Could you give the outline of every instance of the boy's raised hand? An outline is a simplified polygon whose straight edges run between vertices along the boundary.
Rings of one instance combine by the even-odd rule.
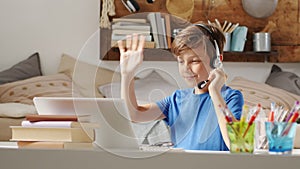
[[[126,40],[126,48],[125,48],[123,43],[120,39],[118,42],[118,46],[120,51],[120,62],[121,74],[124,75],[133,75],[135,71],[142,62],[143,60],[143,52],[145,41],[145,37],[142,35],[132,34],[134,35],[127,35]]]

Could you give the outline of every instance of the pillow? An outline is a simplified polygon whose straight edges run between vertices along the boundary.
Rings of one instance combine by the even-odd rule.
[[[38,96],[41,97],[43,96],[48,97],[65,97],[77,95],[75,89],[72,89],[72,84],[71,80],[67,75],[63,74],[53,74],[55,75],[39,76],[35,77],[10,83],[5,83],[7,84],[0,85],[0,103],[6,103],[11,102],[27,104],[33,104],[33,98]]]
[[[33,54],[25,60],[22,61],[16,64],[10,68],[1,72],[0,73],[0,84],[4,84],[10,82],[12,82],[25,79],[36,76],[38,76],[42,75],[42,71],[41,70],[39,54],[37,53],[35,53]]]
[[[79,92],[82,96],[89,97],[103,97],[98,91],[98,86],[116,81],[120,81],[120,74],[110,70],[93,65],[79,61],[72,57],[66,54],[63,54],[61,60],[58,70],[59,73],[63,73],[67,75],[71,78],[72,78],[73,83],[78,87]]]
[[[36,114],[36,110],[34,106],[32,105],[25,104],[19,103],[0,103],[0,117],[6,117],[19,118],[24,117],[29,114]]]
[[[162,99],[167,96],[171,95],[173,92],[179,88],[174,85],[171,84],[161,76],[160,75],[160,74],[155,71],[154,71],[150,73],[150,74],[143,78],[135,80],[135,91],[137,100],[141,103],[147,103],[157,101]],[[120,83],[113,83],[108,84],[100,86],[99,87],[99,91],[106,97],[120,98]]]
[[[270,85],[274,87],[280,88],[295,94],[300,95],[300,77],[295,74],[295,73],[284,71],[282,71],[282,69],[276,65],[273,65],[269,76],[268,77],[265,83]]]
[[[285,90],[279,88],[273,87],[264,83],[260,83],[248,80],[244,78],[240,77],[236,77],[227,85],[242,92],[244,99],[246,105],[250,106],[254,106],[260,103],[264,109],[266,109],[270,110],[271,103],[273,102],[280,106],[284,106],[285,109],[291,109],[291,108],[294,104],[296,100],[300,100],[300,96],[296,95]]]

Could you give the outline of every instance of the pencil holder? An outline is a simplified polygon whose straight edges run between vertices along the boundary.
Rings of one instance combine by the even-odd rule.
[[[250,124],[246,122],[234,122],[230,124],[228,122],[227,125],[227,130],[230,141],[230,152],[233,153],[253,153],[254,147],[254,138],[255,124]]]
[[[266,122],[265,124],[266,130],[267,140],[268,138],[269,152],[271,154],[291,154],[294,146],[294,141],[296,130],[296,122],[292,123],[286,122]]]

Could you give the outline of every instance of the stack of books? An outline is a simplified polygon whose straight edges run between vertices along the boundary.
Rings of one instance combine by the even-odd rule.
[[[117,41],[121,40],[125,43],[126,36],[135,33],[140,34],[145,36],[145,48],[155,48],[155,43],[153,40],[151,32],[151,26],[147,19],[139,18],[113,18],[112,23],[113,23],[111,27],[112,28],[111,41],[111,45],[112,47],[116,47],[117,45]]]
[[[112,23],[111,47],[116,47],[117,45],[117,41],[120,40],[124,40],[125,42],[126,36],[127,35],[129,35],[135,33],[142,34],[144,35],[146,40],[145,44],[145,48],[156,48],[167,49],[171,48],[171,35],[172,29],[171,31],[170,15],[166,14],[162,14],[158,12],[152,12],[148,14],[147,13],[147,18],[113,18]]]
[[[149,20],[152,30],[152,34],[155,42],[156,44],[156,48],[168,49],[171,48],[171,32],[170,15],[166,14],[163,15],[159,12],[152,12],[147,15],[147,19]]]
[[[99,127],[98,124],[93,123],[89,122],[79,122],[76,115],[27,115],[25,120],[21,122],[21,126],[10,126],[12,131],[12,136],[11,141],[16,141],[20,149],[21,148],[44,148],[81,149],[93,149],[93,142],[95,138],[94,133],[94,129]]]

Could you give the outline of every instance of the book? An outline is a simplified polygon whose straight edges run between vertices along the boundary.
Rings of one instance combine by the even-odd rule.
[[[83,142],[79,143],[71,142],[60,142],[42,141],[19,141],[17,142],[18,148],[23,148],[40,149],[93,149],[93,143],[89,142]]]
[[[168,47],[166,35],[166,30],[165,19],[163,18],[161,18],[162,22],[163,34],[164,48],[164,49],[168,49]]]
[[[151,26],[149,25],[125,25],[113,24],[112,26],[112,30],[118,29],[125,30],[140,30],[149,31],[150,33]]]
[[[32,122],[39,121],[78,121],[78,119],[76,115],[45,115],[33,114],[29,114],[25,116],[25,119]]]
[[[156,21],[157,31],[159,43],[159,48],[165,48],[166,44],[164,42],[165,32],[163,30],[163,26],[164,22],[163,24],[161,17],[162,18],[160,13],[159,12],[155,12],[155,17]]]
[[[26,120],[25,120],[21,122],[21,126],[26,127],[40,127],[57,128],[81,128],[79,127],[86,128],[99,128],[99,124],[95,123],[82,122],[72,121],[39,121],[33,122]]]
[[[165,20],[166,34],[167,46],[169,50],[171,47],[171,42],[172,44],[171,40],[172,36],[171,24],[170,15],[168,14],[165,15]]]
[[[155,13],[151,12],[153,13],[149,13],[147,16],[148,21],[149,20],[152,30],[152,33],[151,31],[155,44],[155,48],[159,48],[160,46],[158,35],[157,29],[157,25],[156,20]]]
[[[12,136],[11,141],[51,141],[72,142],[93,142],[95,137],[94,134],[94,129],[92,128],[45,128],[30,127],[14,126],[10,126],[12,132]]]
[[[145,23],[136,22],[124,21],[117,21],[119,22],[114,22],[113,25],[122,26],[131,26],[135,25],[142,26],[151,26],[149,22],[148,21]]]
[[[128,35],[113,34],[112,35],[111,40],[115,41],[122,40],[126,40],[126,36]],[[145,39],[145,41],[152,41],[152,36],[150,35],[144,35]]]
[[[150,35],[150,32],[152,31],[148,30],[134,30],[120,29],[114,29],[113,31],[112,29],[112,34],[128,35],[130,35],[134,33],[146,35]]]
[[[156,45],[154,41],[145,41],[144,48],[155,48],[155,44]],[[111,41],[111,47],[118,47],[118,45],[117,41]],[[124,43],[126,43],[124,39],[123,41],[122,41],[124,46],[126,46],[126,44]]]
[[[113,23],[118,22],[123,22],[121,21],[125,22],[123,21],[128,22],[143,23],[147,23],[147,19],[139,18],[113,18],[112,21]]]

